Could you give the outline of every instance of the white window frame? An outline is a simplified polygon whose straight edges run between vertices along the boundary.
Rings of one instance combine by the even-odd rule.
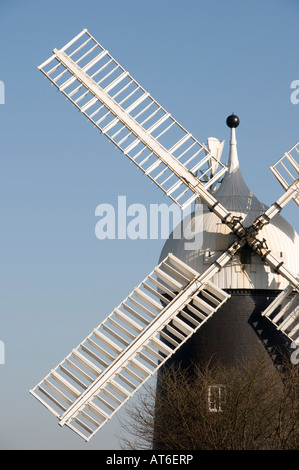
[[[226,385],[222,384],[216,384],[212,385],[208,385],[208,408],[210,412],[222,412],[223,410],[223,404],[225,403],[226,399]]]

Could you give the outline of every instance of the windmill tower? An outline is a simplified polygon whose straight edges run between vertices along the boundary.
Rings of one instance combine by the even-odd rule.
[[[214,152],[221,147],[211,140],[208,148],[199,142],[145,91],[85,29],[61,49],[53,49],[53,55],[39,67],[46,77],[104,134],[147,176],[183,209],[196,200],[201,200],[209,212],[204,215],[208,235],[201,253],[182,253],[180,244],[173,246],[170,240],[164,247],[164,257],[153,270],[117,308],[54,369],[29,392],[57,417],[61,426],[67,425],[87,442],[144,383],[170,358],[182,350],[194,338],[200,338],[202,332],[221,312],[226,303],[232,299],[231,290],[266,290],[269,294],[268,305],[255,321],[260,322],[262,316],[290,342],[298,339],[298,315],[296,306],[299,298],[298,259],[298,238],[292,228],[277,215],[291,198],[299,205],[298,143],[272,168],[286,192],[271,206],[267,209],[248,190],[238,166],[235,137],[236,116],[229,117],[228,123],[231,128],[231,146],[229,167],[224,166]],[[282,231],[286,232],[284,249],[277,254],[273,241]],[[226,174],[218,191],[213,193],[216,184]]]
[[[275,271],[249,247],[246,243],[232,258],[211,280],[231,296],[212,319],[204,325],[176,354],[173,360],[182,363],[186,368],[192,363],[219,362],[228,367],[236,365],[241,359],[253,357],[266,360],[270,364],[280,362],[282,353],[288,353],[289,342],[287,337],[283,335],[262,314],[287,285],[285,278]],[[203,234],[203,243],[197,250],[185,250],[187,240],[183,237],[179,240],[171,236],[166,242],[161,253],[161,261],[170,252],[200,273],[204,272],[229,246],[233,242],[234,234],[219,219],[206,205],[202,216],[193,213],[190,224],[201,227]],[[250,227],[258,217],[267,211],[268,207],[259,201],[246,184],[242,175],[237,150],[236,129],[240,123],[237,116],[232,115],[227,118],[227,124],[230,128],[230,148],[228,162],[228,169],[219,188],[213,195],[230,212],[241,219],[245,228]],[[260,231],[260,239],[264,239],[268,249],[287,264],[295,273],[299,273],[299,236],[285,219],[279,214]],[[196,223],[196,217],[203,219]]]

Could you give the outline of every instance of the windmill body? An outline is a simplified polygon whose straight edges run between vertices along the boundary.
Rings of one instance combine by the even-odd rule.
[[[209,208],[203,205],[203,213],[194,213],[189,224],[202,230],[203,234],[202,246],[195,250],[185,249],[187,240],[183,237],[179,240],[171,235],[163,247],[160,258],[162,259],[170,252],[191,266],[199,272],[204,272],[210,264],[214,262],[221,253],[227,249],[234,239],[234,235]],[[242,222],[245,227],[249,227],[256,219],[268,209],[249,189],[243,177],[239,161],[234,127],[231,131],[230,151],[228,161],[228,169],[219,188],[214,194],[215,198],[231,213],[242,218]],[[288,284],[284,277],[277,273],[265,262],[252,251],[246,260],[246,249],[238,253],[211,279],[222,289],[263,289],[282,290]],[[294,272],[299,273],[299,236],[293,228],[279,213],[273,218],[269,224],[264,226],[257,236],[261,241],[265,239],[268,247],[277,257],[283,259]],[[176,228],[175,233],[183,233],[183,230]],[[198,216],[198,221],[194,220]]]
[[[240,352],[252,351],[256,347],[264,353],[265,349],[252,329],[260,330],[260,323],[267,325],[280,338],[273,343],[299,340],[298,304],[299,298],[298,236],[292,228],[279,214],[285,205],[292,199],[299,205],[299,142],[274,165],[273,172],[284,189],[283,195],[267,209],[249,190],[241,174],[237,156],[235,130],[239,121],[233,114],[226,122],[231,129],[230,157],[228,168],[219,161],[224,143],[210,138],[207,146],[199,142],[155,100],[85,29],[62,48],[53,50],[53,55],[42,64],[38,68],[66,98],[132,162],[174,202],[183,209],[199,199],[206,207],[203,217],[203,245],[198,250],[184,251],[184,239],[167,241],[162,252],[161,261],[124,301],[29,392],[57,418],[60,426],[66,425],[86,441],[90,440],[132,395],[171,358],[208,356],[211,352],[227,358],[228,364]],[[223,180],[219,188],[219,179],[224,176]]]
[[[266,359],[269,365],[280,359],[280,353],[288,351],[289,342],[261,314],[287,285],[285,278],[276,272],[247,246],[240,250],[233,257],[212,279],[217,286],[229,293],[230,297],[213,318],[178,351],[171,361],[183,364],[186,368],[195,363],[219,362],[228,367],[235,365],[244,358]],[[161,260],[169,251],[199,272],[204,272],[234,240],[234,234],[205,206],[203,212],[197,216],[195,211],[189,223],[200,228],[203,233],[202,247],[195,250],[185,250],[187,239],[178,240],[171,235],[162,249]],[[219,188],[214,194],[216,198],[229,211],[242,218],[243,224],[248,227],[262,214],[268,209],[250,190],[244,180],[239,163],[237,150],[236,129],[231,127],[230,149],[228,163],[228,169]],[[285,259],[294,272],[299,272],[299,235],[279,213],[259,233],[260,240],[266,239],[267,245],[276,256]],[[196,223],[195,216],[200,219]]]

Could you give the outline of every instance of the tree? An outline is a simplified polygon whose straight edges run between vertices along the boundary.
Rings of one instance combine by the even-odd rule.
[[[157,386],[146,386],[133,406],[128,406],[121,425],[127,436],[121,438],[125,448],[136,449],[149,449],[153,448],[161,450],[277,450],[298,449],[299,441],[299,404],[298,400],[299,384],[298,368],[285,359],[277,373],[263,361],[257,362],[253,361],[243,361],[236,367],[227,369],[219,363],[212,367],[209,363],[204,367],[194,366],[188,370],[184,370],[178,365],[165,366],[158,377]]]

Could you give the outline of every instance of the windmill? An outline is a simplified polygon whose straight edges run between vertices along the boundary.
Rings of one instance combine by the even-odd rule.
[[[211,318],[215,318],[231,295],[212,280],[220,276],[238,253],[248,249],[273,273],[284,280],[279,294],[262,314],[289,341],[298,341],[298,315],[296,306],[299,299],[299,279],[285,261],[270,249],[264,236],[264,230],[292,198],[299,205],[299,168],[298,164],[299,142],[271,168],[284,189],[283,195],[248,224],[241,216],[227,209],[216,196],[225,183],[225,175],[231,176],[237,168],[235,131],[240,121],[234,114],[226,121],[231,130],[231,152],[230,169],[220,162],[223,143],[211,139],[207,147],[200,143],[145,91],[117,61],[85,29],[60,49],[54,49],[51,57],[38,67],[41,71],[73,105],[119,149],[173,201],[183,209],[199,199],[217,220],[222,232],[228,235],[229,245],[214,253],[204,270],[199,271],[170,251],[152,271],[119,306],[56,367],[29,392],[58,418],[60,425],[69,427],[88,442],[94,435],[161,366],[207,325]],[[219,190],[213,193],[220,177],[224,177]]]

